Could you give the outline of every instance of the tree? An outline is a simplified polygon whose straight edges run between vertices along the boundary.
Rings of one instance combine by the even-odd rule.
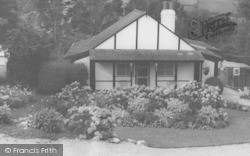
[[[18,21],[17,12],[17,6],[15,0],[0,0],[0,44],[1,44],[6,41],[4,40],[8,37],[6,36],[8,31],[16,27]]]
[[[121,0],[91,0],[79,0],[70,10],[69,8],[68,17],[68,18],[72,18],[70,23],[74,32],[81,33],[82,33],[87,36],[91,36],[95,35],[99,33],[104,29],[119,19],[119,18],[122,14],[122,9],[123,1]]]
[[[10,57],[9,59],[7,69],[8,67],[8,78],[9,82],[16,83],[26,84],[32,86],[36,86],[38,82],[38,73],[40,69],[40,66],[43,61],[47,59],[50,53],[51,43],[49,39],[45,36],[36,33],[35,31],[24,25],[19,25],[19,27],[9,32],[6,44],[10,53]]]

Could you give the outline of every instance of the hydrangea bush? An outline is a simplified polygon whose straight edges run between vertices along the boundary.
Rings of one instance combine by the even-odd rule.
[[[81,87],[80,83],[76,82],[66,86],[62,89],[62,92],[58,93],[55,95],[43,100],[48,108],[50,108],[54,109],[61,114],[66,117],[69,109],[75,106],[80,107],[78,106],[89,105],[91,102],[91,96],[90,98],[91,89],[88,87]]]
[[[172,90],[162,87],[156,87],[134,86],[122,89],[123,88],[118,88],[110,90],[104,90],[96,92],[92,92],[88,87],[81,87],[79,83],[74,83],[63,88],[62,91],[49,99],[45,100],[48,108],[52,108],[63,115],[66,119],[65,123],[67,128],[73,133],[86,136],[86,138],[96,138],[100,140],[104,140],[113,136],[113,131],[116,126],[144,126],[165,127],[184,128],[203,129],[222,128],[228,125],[227,120],[227,114],[223,112],[221,107],[225,104],[219,93],[219,88],[206,85],[202,86],[200,83],[192,82],[179,89]]]
[[[0,86],[0,105],[3,106],[5,104],[11,108],[20,108],[26,106],[29,102],[33,100],[33,96],[31,90],[30,92],[28,88],[23,88],[20,86],[11,86],[8,85],[4,86]]]
[[[114,117],[112,117],[111,111],[105,108],[101,108],[96,106],[83,106],[79,107],[73,107],[73,108],[69,110],[69,114],[71,114],[70,118],[66,120],[66,125],[70,131],[76,134],[80,135],[85,135],[89,139],[95,137],[100,140],[105,140],[113,136],[113,131],[116,125],[115,126],[115,121]]]
[[[64,120],[63,116],[59,113],[52,109],[43,109],[34,116],[31,124],[34,128],[43,130],[44,131],[50,133],[50,132],[57,133],[61,132],[63,130],[64,126]]]

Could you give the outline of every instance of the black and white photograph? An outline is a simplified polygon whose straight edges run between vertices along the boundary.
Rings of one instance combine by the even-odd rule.
[[[250,0],[0,0],[0,156],[247,156],[250,152]]]

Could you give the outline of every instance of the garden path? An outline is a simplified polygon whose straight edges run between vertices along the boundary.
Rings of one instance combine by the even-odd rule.
[[[241,99],[240,96],[240,94],[236,91],[232,89],[225,87],[223,92],[222,97],[226,100],[235,100],[242,104],[243,105],[250,106],[250,100]]]
[[[25,140],[12,138],[4,136],[0,136],[0,140],[1,144],[11,144],[15,143],[20,144],[41,144],[48,143],[55,144],[59,143],[64,145],[64,156],[109,156],[151,156],[156,155],[165,156],[163,155],[172,156],[234,156],[238,155],[240,156],[249,155],[250,151],[250,144],[232,145],[225,146],[203,147],[188,148],[164,149],[150,148],[148,147],[135,145],[130,143],[112,144],[105,142],[92,141],[76,140],[61,139],[57,141],[53,141],[37,139],[27,139]]]

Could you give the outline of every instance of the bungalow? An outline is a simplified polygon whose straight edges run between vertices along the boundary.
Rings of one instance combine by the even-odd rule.
[[[73,43],[69,50],[65,55],[65,58],[70,59],[76,63],[85,63],[89,69],[90,75],[90,85],[93,90],[110,89],[117,87],[125,87],[135,85],[144,85],[152,87],[161,86],[172,88],[179,87],[190,81],[195,80],[200,82],[203,81],[203,63],[209,62],[208,64],[213,71],[217,71],[218,65],[218,61],[222,59],[212,52],[207,52],[205,48],[200,48],[203,46],[195,46],[189,43],[192,40],[186,40],[181,38],[175,34],[175,21],[176,15],[171,2],[164,2],[163,9],[161,13],[161,22],[158,22],[151,17],[145,12],[137,10],[133,11],[96,36],[88,39]],[[216,76],[216,72],[209,75],[212,76]]]

